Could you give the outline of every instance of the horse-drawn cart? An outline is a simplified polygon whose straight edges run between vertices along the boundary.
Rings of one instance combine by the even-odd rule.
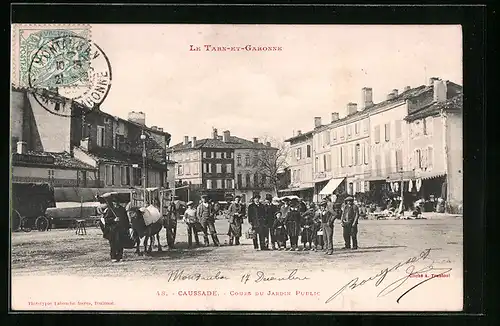
[[[54,194],[53,188],[48,184],[24,183],[12,183],[12,190],[11,215],[11,223],[12,230],[21,230],[25,232],[29,232],[33,229],[40,231],[47,231],[51,226],[51,220],[45,215],[47,208],[51,207],[55,207]]]

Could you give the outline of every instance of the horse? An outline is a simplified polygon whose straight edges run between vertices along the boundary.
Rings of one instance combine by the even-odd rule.
[[[144,253],[149,254],[152,252],[152,246],[155,236],[158,242],[158,252],[162,251],[160,240],[160,232],[163,227],[163,218],[151,224],[146,226],[144,219],[143,214],[138,207],[128,207],[127,214],[131,222],[133,231],[133,236],[135,241],[136,249],[136,253],[141,256],[142,256],[140,249],[140,241],[143,237],[144,249]],[[148,241],[149,243],[149,249],[148,246]]]

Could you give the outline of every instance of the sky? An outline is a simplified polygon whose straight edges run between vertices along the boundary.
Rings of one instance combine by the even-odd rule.
[[[313,129],[315,116],[321,116],[324,122],[329,121],[332,112],[339,112],[341,117],[345,116],[347,102],[361,103],[361,88],[372,87],[374,103],[383,101],[392,89],[402,90],[405,86],[416,87],[426,83],[430,77],[436,77],[462,84],[462,38],[461,27],[457,25],[380,25],[376,26],[349,25],[92,25],[92,39],[108,56],[112,71],[112,85],[108,96],[101,106],[101,110],[126,119],[129,111],[143,111],[146,115],[146,125],[161,127],[172,135],[172,143],[181,142],[184,136],[195,136],[199,139],[210,137],[212,127],[218,128],[219,134],[228,129],[233,135],[249,139],[256,137],[268,137],[279,139],[290,137],[298,130],[305,132]],[[219,52],[205,51],[204,45],[221,46],[264,46],[281,47],[283,51],[263,52]],[[189,51],[190,45],[201,46],[202,52]]]

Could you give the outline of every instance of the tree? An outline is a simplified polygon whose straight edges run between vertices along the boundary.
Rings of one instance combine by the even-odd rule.
[[[265,150],[258,158],[259,173],[268,181],[273,190],[275,195],[277,195],[280,183],[280,173],[284,171],[288,166],[288,158],[289,148],[287,143],[279,139],[268,136],[261,137],[263,144],[270,144],[269,150]]]

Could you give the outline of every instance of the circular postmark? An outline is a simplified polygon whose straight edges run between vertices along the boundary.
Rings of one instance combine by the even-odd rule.
[[[76,35],[68,35],[53,38],[46,42],[35,52],[29,65],[28,74],[28,85],[33,90],[34,97],[39,104],[49,112],[60,116],[71,117],[85,114],[99,106],[106,98],[111,87],[112,74],[109,60],[103,51],[98,45],[84,37]],[[79,109],[65,105],[56,105],[47,99],[57,97],[81,104]]]

